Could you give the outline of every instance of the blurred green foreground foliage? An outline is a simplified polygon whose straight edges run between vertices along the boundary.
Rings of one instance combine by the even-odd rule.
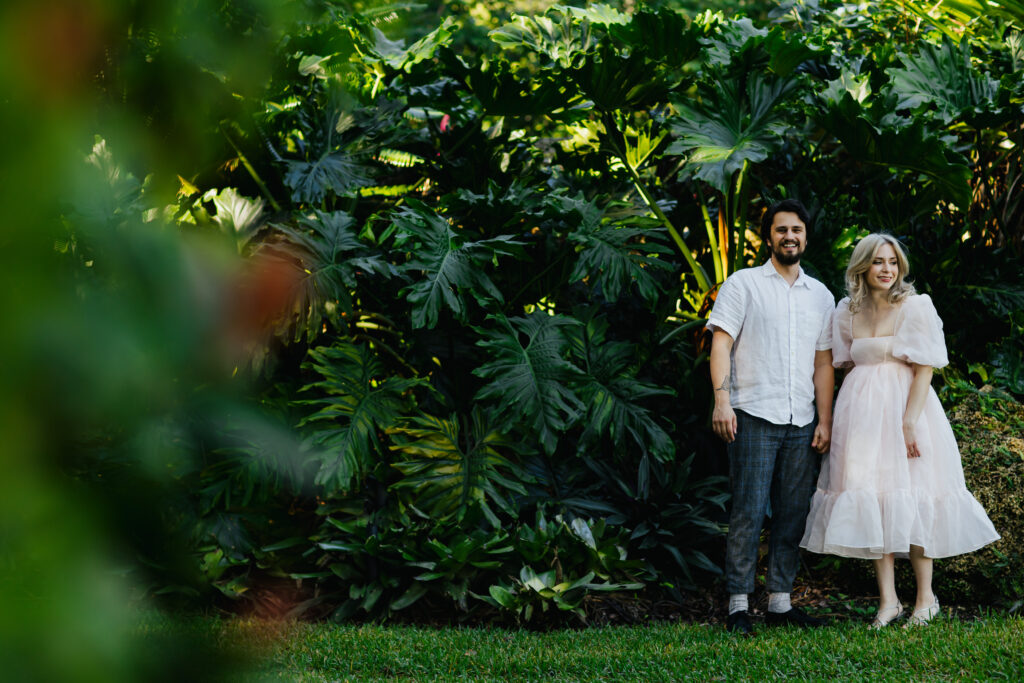
[[[891,230],[908,244],[917,288],[931,293],[944,319],[954,363],[944,377],[960,393],[987,382],[1024,394],[1021,146],[1024,142],[1021,17],[1018,5],[883,3],[635,3],[565,6],[544,2],[380,4],[320,0],[150,3],[127,0],[7,4],[1,11],[5,206],[0,408],[5,474],[0,485],[0,668],[9,680],[218,680],[237,660],[213,643],[138,641],[132,607],[144,597],[276,614],[346,618],[499,619],[549,623],[585,618],[594,595],[615,590],[676,597],[714,577],[725,498],[719,447],[706,428],[709,399],[700,329],[720,281],[764,257],[756,227],[763,206],[785,196],[801,196],[815,215],[805,266],[841,296],[842,268],[855,240],[873,229]],[[989,586],[1024,586],[1006,562],[979,567]]]

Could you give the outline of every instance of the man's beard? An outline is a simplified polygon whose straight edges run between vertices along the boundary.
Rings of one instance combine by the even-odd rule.
[[[786,266],[798,264],[801,259],[803,251],[802,250],[798,250],[791,254],[788,254],[781,250],[777,252],[773,249],[770,250],[772,254],[780,265],[784,265]]]

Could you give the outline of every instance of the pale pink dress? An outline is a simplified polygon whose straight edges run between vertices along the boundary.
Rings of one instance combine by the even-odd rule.
[[[812,552],[858,558],[877,558],[886,553],[907,554],[911,545],[922,546],[926,557],[941,558],[970,552],[1000,538],[981,505],[966,488],[957,442],[936,393],[930,388],[916,431],[921,458],[908,458],[902,428],[913,372],[910,363],[940,367],[948,363],[940,319],[928,295],[912,295],[900,306],[894,335],[853,339],[848,297],[839,302],[833,321],[833,365],[851,369],[843,381],[835,406],[830,454],[824,459],[801,545]]]

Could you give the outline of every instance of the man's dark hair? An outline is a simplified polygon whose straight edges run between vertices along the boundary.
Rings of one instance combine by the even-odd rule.
[[[795,213],[805,225],[809,233],[810,229],[810,218],[806,208],[798,199],[785,199],[774,204],[767,209],[762,217],[761,228],[761,237],[766,245],[771,243],[769,234],[775,215],[780,212],[788,212]]]

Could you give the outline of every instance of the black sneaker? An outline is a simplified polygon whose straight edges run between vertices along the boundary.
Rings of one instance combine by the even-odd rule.
[[[738,611],[728,615],[726,623],[726,631],[748,636],[753,635],[754,631],[747,612],[745,611]]]
[[[780,613],[767,612],[765,619],[766,625],[773,626],[796,626],[802,628],[817,628],[825,626],[829,623],[826,620],[810,616],[806,614],[798,608],[791,608],[788,612]]]

